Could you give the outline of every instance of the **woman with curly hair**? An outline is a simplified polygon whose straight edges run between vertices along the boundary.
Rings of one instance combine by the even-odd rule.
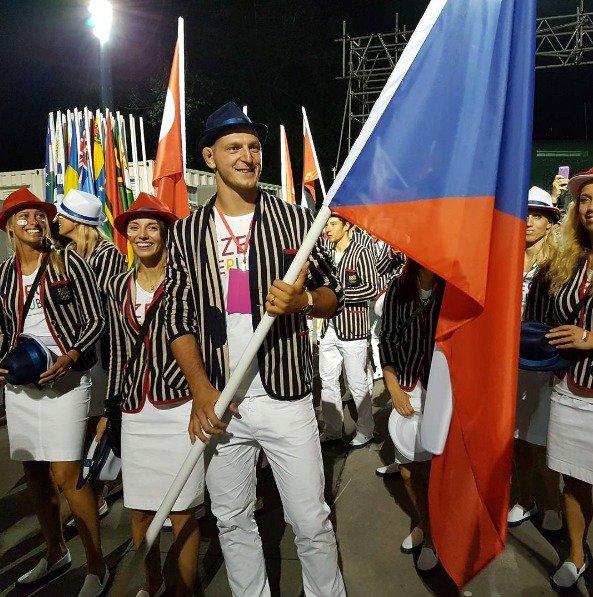
[[[570,554],[551,578],[554,588],[563,590],[573,587],[589,565],[585,548],[585,540],[593,515],[592,487],[593,482],[593,353],[593,299],[591,284],[593,277],[593,169],[569,179],[569,190],[574,200],[563,223],[557,256],[552,260],[548,276],[553,297],[554,318],[560,325],[552,329],[547,336],[551,344],[560,349],[570,349],[573,363],[555,382],[551,397],[547,460],[550,468],[561,473],[564,481],[563,500],[570,545]]]

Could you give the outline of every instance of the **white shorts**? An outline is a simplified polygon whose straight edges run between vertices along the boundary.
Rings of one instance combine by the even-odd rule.
[[[146,400],[140,413],[122,413],[122,468],[124,503],[125,507],[140,510],[156,511],[159,507],[186,457],[192,445],[188,434],[188,427],[192,404],[191,398],[185,402],[162,406],[156,406]],[[186,510],[200,505],[204,500],[204,461],[202,456],[191,474],[172,510],[173,512]]]
[[[550,411],[552,387],[552,374],[548,372],[529,371],[519,370],[517,394],[516,419],[514,437],[528,442],[535,445],[546,446],[547,442],[548,426]]]
[[[33,385],[20,386],[6,385],[5,396],[7,422],[11,459],[19,461],[39,461],[56,462],[81,460],[83,452],[83,444],[88,416],[91,382],[89,372],[70,371],[63,377],[55,382],[52,387],[47,386],[41,389]]]

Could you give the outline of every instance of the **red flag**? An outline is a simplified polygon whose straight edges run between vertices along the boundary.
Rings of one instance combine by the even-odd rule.
[[[281,161],[282,191],[284,200],[295,205],[295,193],[293,176],[287,138],[284,126],[280,125],[281,145]]]
[[[183,56],[183,19],[179,19],[179,30],[177,43],[175,49],[164,110],[154,170],[153,186],[157,189],[157,195],[178,217],[187,217],[190,213],[189,200],[184,176],[185,172],[185,110]]]
[[[325,192],[314,145],[306,113],[304,107],[302,108],[303,118],[303,142],[304,146],[303,165],[303,185],[302,192],[303,196],[306,200],[307,206],[313,211],[315,211],[316,203],[316,198],[315,181],[318,179],[325,197]]]
[[[123,255],[127,257],[127,239],[118,232],[113,226],[113,222],[116,217],[124,211],[121,200],[118,183],[118,171],[116,157],[116,150],[111,123],[111,114],[106,117],[106,140],[105,163],[105,175],[106,179],[105,194],[105,211],[113,236],[113,241]]]

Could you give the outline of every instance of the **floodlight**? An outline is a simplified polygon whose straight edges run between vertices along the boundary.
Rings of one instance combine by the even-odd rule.
[[[113,11],[111,2],[108,0],[91,0],[88,8],[91,15],[92,26],[94,35],[99,39],[102,45],[108,41],[111,29]]]

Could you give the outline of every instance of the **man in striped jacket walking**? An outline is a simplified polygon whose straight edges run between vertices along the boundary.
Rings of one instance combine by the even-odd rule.
[[[283,505],[286,521],[292,525],[303,574],[305,595],[345,596],[333,529],[328,517],[330,511],[324,499],[324,476],[316,421],[312,401],[312,356],[306,314],[329,318],[343,307],[343,293],[326,250],[318,243],[293,286],[281,281],[313,221],[310,212],[269,195],[258,187],[261,165],[261,145],[267,133],[267,126],[252,122],[234,103],[228,103],[210,116],[198,147],[216,177],[217,193],[209,203],[174,225],[169,240],[169,258],[166,284],[168,331],[174,354],[188,381],[194,401],[189,427],[190,437],[210,444],[213,452],[206,476],[213,512],[216,517],[232,595],[253,597],[270,595],[261,541],[254,517],[255,493],[255,464],[263,448],[273,472]],[[230,408],[234,415],[218,420],[213,407],[265,311],[276,317]]]
[[[357,409],[356,433],[349,445],[355,449],[361,448],[372,441],[374,428],[371,405],[371,395],[367,376],[368,356],[368,341],[370,332],[369,315],[369,304],[377,295],[377,274],[374,256],[370,250],[349,238],[350,223],[334,213],[328,220],[325,231],[328,241],[333,245],[332,254],[338,273],[338,277],[344,287],[345,309],[324,323],[319,348],[319,372],[322,384],[321,397],[325,428],[320,439],[323,444],[340,440],[342,435],[343,414],[339,378],[343,366],[347,384]]]

